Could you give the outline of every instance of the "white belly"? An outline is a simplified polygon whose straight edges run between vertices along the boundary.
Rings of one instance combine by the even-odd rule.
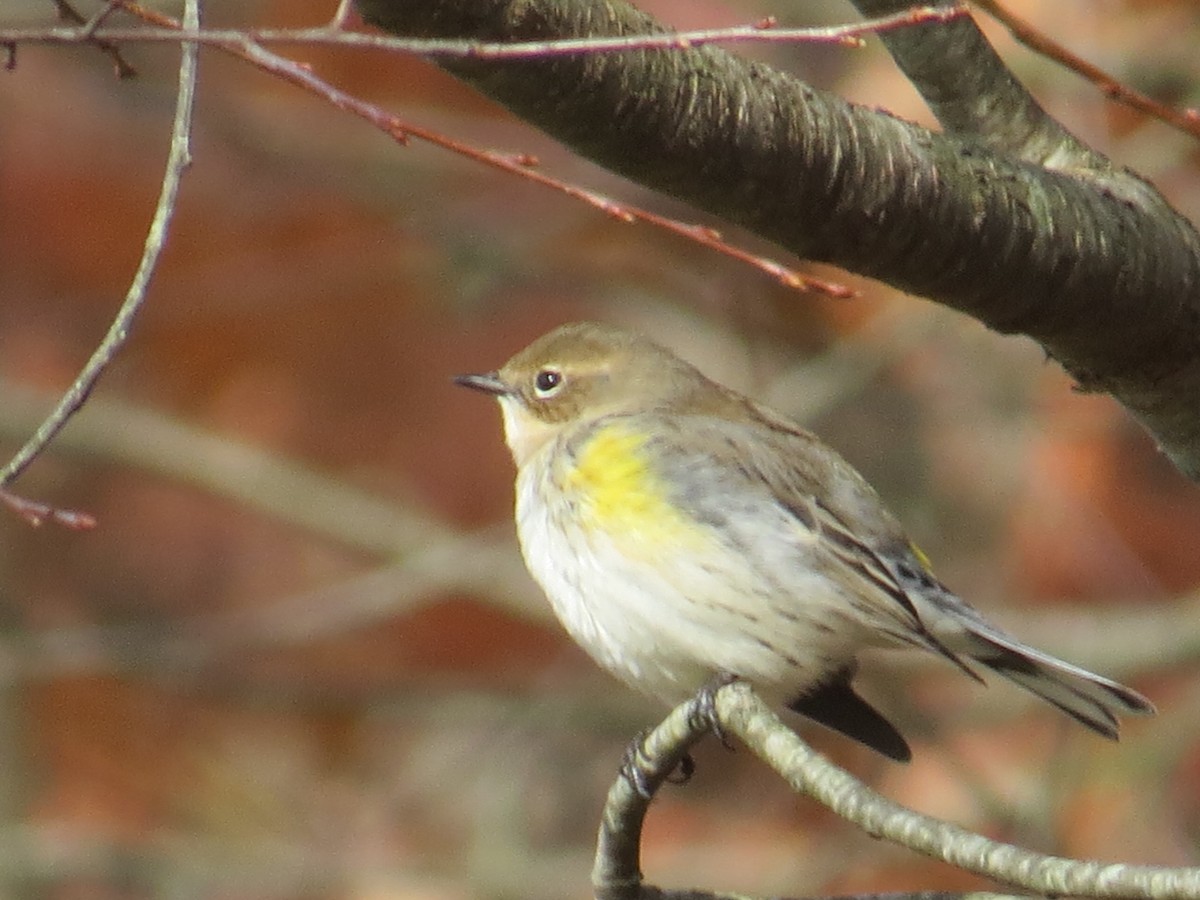
[[[719,672],[750,680],[769,701],[784,704],[850,663],[869,636],[847,614],[853,606],[830,592],[829,584],[799,563],[802,549],[780,537],[776,549],[795,560],[785,575],[786,593],[779,590],[780,579],[764,579],[756,566],[772,562],[761,555],[753,560],[731,548],[705,524],[696,523],[698,539],[685,544],[648,547],[637,535],[608,533],[572,515],[553,521],[535,495],[535,479],[545,477],[544,468],[533,461],[523,467],[517,481],[517,530],[526,564],[569,633],[598,663],[629,684],[672,705],[687,699]]]

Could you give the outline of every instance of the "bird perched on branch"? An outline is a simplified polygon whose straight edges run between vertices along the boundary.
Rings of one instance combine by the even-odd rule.
[[[1135,691],[1025,645],[988,622],[932,574],[929,564],[866,481],[834,451],[786,418],[719,384],[651,340],[603,324],[579,323],[561,327],[534,342],[493,373],[459,376],[457,383],[494,395],[501,405],[506,439],[517,467],[516,521],[524,559],[570,635],[604,667],[631,685],[672,705],[689,698],[718,675],[745,679],[769,702],[789,708],[899,761],[911,758],[910,747],[894,726],[855,692],[852,684],[860,651],[874,647],[911,648],[938,654],[978,681],[980,667],[999,673],[1107,738],[1117,738],[1119,713],[1153,713],[1152,703]]]

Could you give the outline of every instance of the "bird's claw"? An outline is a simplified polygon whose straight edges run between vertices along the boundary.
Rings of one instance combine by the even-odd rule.
[[[667,782],[676,785],[685,785],[690,781],[696,770],[696,765],[694,759],[691,754],[685,752],[679,763],[678,767],[666,778]]]
[[[656,788],[652,778],[639,761],[644,758],[644,741],[650,730],[643,730],[637,734],[625,749],[620,767],[620,773],[642,799],[648,801],[652,799]],[[690,753],[685,753],[674,771],[667,775],[665,780],[670,784],[683,785],[690,781],[696,769],[695,763]]]
[[[720,689],[737,680],[737,676],[727,673],[720,673],[714,677],[699,690],[693,700],[688,714],[690,727],[697,731],[710,731],[728,751],[735,749],[720,721],[716,705],[716,694]],[[645,759],[645,740],[650,731],[644,730],[637,734],[625,749],[619,771],[642,799],[650,801],[657,786],[653,777],[640,762]],[[682,785],[690,781],[697,768],[692,754],[684,752],[677,766],[665,779],[668,783]]]
[[[725,748],[732,751],[734,747],[720,721],[716,705],[716,694],[722,688],[738,680],[737,676],[727,673],[719,673],[707,682],[698,692],[694,698],[689,717],[692,727],[709,730],[718,739]]]

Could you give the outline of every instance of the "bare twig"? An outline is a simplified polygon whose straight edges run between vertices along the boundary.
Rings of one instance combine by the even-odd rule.
[[[629,205],[536,171],[537,159],[529,154],[516,154],[480,149],[427,128],[406,121],[374,104],[362,100],[329,84],[305,65],[267,50],[244,32],[223,32],[231,37],[216,43],[217,48],[246,60],[261,69],[316,94],[335,106],[359,116],[403,145],[414,138],[507,173],[526,179],[584,202],[623,222],[645,222],[676,234],[759,269],[789,288],[819,292],[835,298],[852,298],[856,293],[843,285],[806,276],[776,261],[749,252],[726,242],[715,229],[669,218]],[[132,3],[124,3],[125,9],[151,22],[168,27],[176,24],[168,17]],[[324,38],[331,37],[325,30],[318,30]],[[182,33],[175,31],[176,40],[184,39]]]
[[[58,508],[21,497],[6,490],[0,489],[0,501],[11,509],[33,526],[38,527],[48,521],[73,530],[85,530],[94,527],[96,523],[95,518],[86,512]]]
[[[127,78],[137,75],[136,69],[125,60],[117,43],[103,38],[97,38],[94,33],[113,10],[120,5],[120,0],[110,0],[91,20],[87,20],[65,0],[53,0],[60,16],[63,20],[82,26],[76,30],[81,36],[81,42],[93,43],[113,61],[115,72],[118,78]],[[9,57],[9,68],[15,67],[15,43]]]
[[[331,30],[337,31],[345,29],[353,14],[353,0],[340,0],[332,18],[326,27]]]
[[[1006,27],[1014,38],[1035,52],[1055,61],[1093,83],[1109,98],[1142,112],[1194,137],[1200,138],[1200,110],[1192,109],[1176,110],[1124,85],[1118,80],[1093,64],[1083,59],[1062,45],[1007,10],[996,0],[973,0],[973,2]]]
[[[724,42],[815,42],[860,43],[863,35],[928,21],[944,21],[965,14],[964,6],[921,6],[852,25],[796,29],[775,29],[773,21],[724,29],[632,36],[502,44],[461,41],[407,40],[381,35],[342,31],[348,6],[342,2],[329,26],[314,29],[204,30],[180,27],[173,19],[130,2],[120,2],[121,7],[159,28],[98,28],[96,20],[76,29],[0,29],[0,43],[76,43],[103,38],[112,42],[182,42],[218,46],[367,120],[402,144],[413,137],[583,201],[624,222],[644,221],[750,265],[790,288],[815,291],[837,298],[851,298],[857,293],[843,285],[803,275],[790,267],[729,244],[711,227],[672,219],[628,205],[533,170],[538,161],[527,154],[507,154],[479,149],[425,128],[403,121],[379,107],[353,97],[313,74],[309,68],[265,49],[262,44],[280,43],[371,48],[446,57],[510,59],[632,50],[669,49]]]
[[[123,0],[107,0],[106,4],[84,24],[82,31],[90,36],[94,36],[95,32],[108,18],[111,14],[121,6]]]
[[[170,147],[159,198],[145,243],[142,257],[123,303],[105,336],[80,373],[49,416],[0,473],[0,488],[16,479],[58,433],[85,401],[99,379],[127,339],[134,320],[144,302],[149,285],[166,240],[182,176],[190,162],[190,134],[196,78],[198,46],[186,42],[182,47],[175,115],[171,133]],[[184,21],[190,29],[199,27],[199,0],[186,0]]]
[[[919,6],[893,14],[846,25],[785,29],[775,28],[772,20],[735,27],[653,34],[503,43],[456,40],[411,39],[337,30],[342,21],[340,8],[331,25],[302,29],[190,29],[183,35],[169,23],[173,20],[126,1],[120,6],[158,24],[159,28],[102,28],[96,35],[114,43],[175,43],[183,41],[217,46],[248,41],[260,44],[326,45],[416,54],[424,57],[498,59],[523,59],[635,50],[670,50],[710,44],[756,43],[816,43],[861,44],[863,36],[927,22],[947,21],[967,14],[965,5]],[[28,29],[0,29],[0,42],[73,44],[81,42],[80,28]]]

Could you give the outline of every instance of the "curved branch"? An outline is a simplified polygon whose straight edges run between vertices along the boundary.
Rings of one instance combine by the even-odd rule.
[[[1191,900],[1200,895],[1200,868],[1168,868],[1082,861],[1040,854],[990,839],[893,803],[814,751],[773,713],[745,682],[736,682],[719,688],[715,696],[715,712],[721,727],[742,739],[752,751],[783,777],[796,792],[808,795],[874,837],[881,838],[999,882],[1043,895],[1152,900]],[[648,801],[641,799],[623,774],[611,788],[602,821],[593,878],[596,894],[606,900],[631,900],[642,897],[687,897],[712,896],[689,891],[676,895],[641,885],[636,846]],[[705,726],[698,697],[677,707],[643,742],[631,760],[656,788],[692,745],[704,736]]]
[[[176,106],[169,151],[158,201],[146,238],[142,257],[123,302],[103,339],[62,398],[35,433],[0,472],[0,487],[6,486],[18,477],[59,432],[86,400],[101,376],[128,338],[134,320],[144,303],[149,286],[168,235],[183,174],[190,164],[190,136],[197,72],[198,46],[184,43],[181,50]],[[187,28],[199,28],[199,0],[186,0],[183,19]]]
[[[912,811],[884,798],[810,749],[745,685],[734,685],[717,697],[717,709],[722,721],[792,785],[793,789],[808,794],[844,818],[872,834],[978,874],[1039,894],[1156,900],[1186,900],[1200,895],[1200,868],[1172,868],[1080,861],[1040,854],[980,836],[959,827]]]
[[[1140,419],[1184,473],[1200,479],[1200,235],[1138,177],[1099,163],[1057,171],[991,149],[976,138],[938,135],[880,112],[850,104],[777,71],[713,47],[516,61],[440,60],[439,64],[590,159],[612,170],[747,227],[804,257],[830,262],[964,311],[999,331],[1031,335],[1088,390],[1110,392]],[[620,0],[357,0],[363,18],[396,34],[422,37],[530,40],[665,32],[654,20]]]
[[[637,771],[641,784],[650,791],[651,797],[641,793],[623,772],[610,789],[602,815],[592,876],[593,891],[597,900],[630,900],[647,896],[640,869],[640,847],[642,826],[653,795],[686,757],[689,749],[709,733],[709,726],[697,712],[697,700],[692,700],[679,706],[655,729],[643,737],[639,736],[627,752],[626,765]],[[669,896],[652,888],[653,896]]]
[[[963,18],[937,25],[920,24],[880,35],[882,41],[904,73],[921,94],[946,132],[975,138],[989,148],[1010,154],[1015,158],[1057,169],[1072,167],[1111,170],[1107,160],[1077,140],[1059,122],[1051,118],[1008,69],[972,19]],[[907,7],[907,0],[851,0],[863,15],[880,15]]]

